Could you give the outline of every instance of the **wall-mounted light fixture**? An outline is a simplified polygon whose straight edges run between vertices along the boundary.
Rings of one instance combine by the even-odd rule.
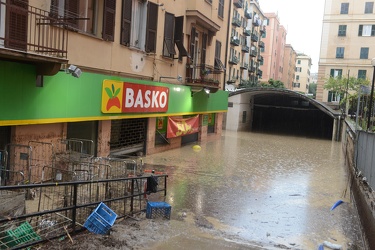
[[[182,76],[178,75],[177,77],[161,76],[159,77],[159,81],[160,83],[162,78],[169,79],[175,79],[180,82],[184,81],[183,80]]]
[[[196,87],[193,88],[192,86],[191,91],[191,97],[194,97],[194,95],[202,91],[204,91],[205,95],[206,93],[209,98],[209,95],[211,92],[210,88],[206,87],[201,88],[197,89]]]
[[[74,65],[70,65],[67,70],[66,73],[70,74],[74,77],[79,78],[82,73],[81,69]]]

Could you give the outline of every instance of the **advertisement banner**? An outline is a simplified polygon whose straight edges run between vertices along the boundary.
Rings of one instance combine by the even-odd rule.
[[[159,112],[167,112],[168,110],[169,88],[165,87],[131,83],[109,80],[104,80],[102,90],[102,107],[101,109],[103,113],[141,113],[148,112],[146,113]]]
[[[196,116],[188,118],[173,118],[169,117],[168,119],[167,132],[167,138],[172,138],[182,136],[189,134],[197,133],[199,130],[199,115],[196,115]]]

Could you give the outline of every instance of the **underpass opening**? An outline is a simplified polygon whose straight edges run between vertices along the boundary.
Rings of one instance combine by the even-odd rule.
[[[229,119],[233,119],[236,115],[238,120],[237,125],[230,124],[229,130],[249,130],[255,132],[278,134],[282,134],[332,140],[333,136],[337,137],[336,134],[340,133],[340,117],[342,114],[338,111],[334,111],[327,106],[317,101],[306,96],[293,91],[282,89],[274,89],[256,88],[232,92],[229,96],[229,104],[227,118],[227,124]],[[232,112],[236,113],[230,114]]]

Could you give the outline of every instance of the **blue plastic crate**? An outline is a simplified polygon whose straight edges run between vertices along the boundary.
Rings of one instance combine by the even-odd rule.
[[[84,225],[84,227],[88,229],[91,232],[98,234],[106,234],[108,231],[113,225],[118,215],[107,206],[103,203],[100,203],[98,206],[91,214],[87,219]]]
[[[148,202],[147,205],[146,214],[146,218],[147,218],[151,219],[160,217],[170,219],[171,211],[171,205],[165,202]]]

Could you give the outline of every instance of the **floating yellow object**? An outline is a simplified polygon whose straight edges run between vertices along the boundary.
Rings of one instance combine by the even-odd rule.
[[[199,152],[201,149],[202,148],[198,145],[195,145],[194,144],[193,149],[195,152]]]

